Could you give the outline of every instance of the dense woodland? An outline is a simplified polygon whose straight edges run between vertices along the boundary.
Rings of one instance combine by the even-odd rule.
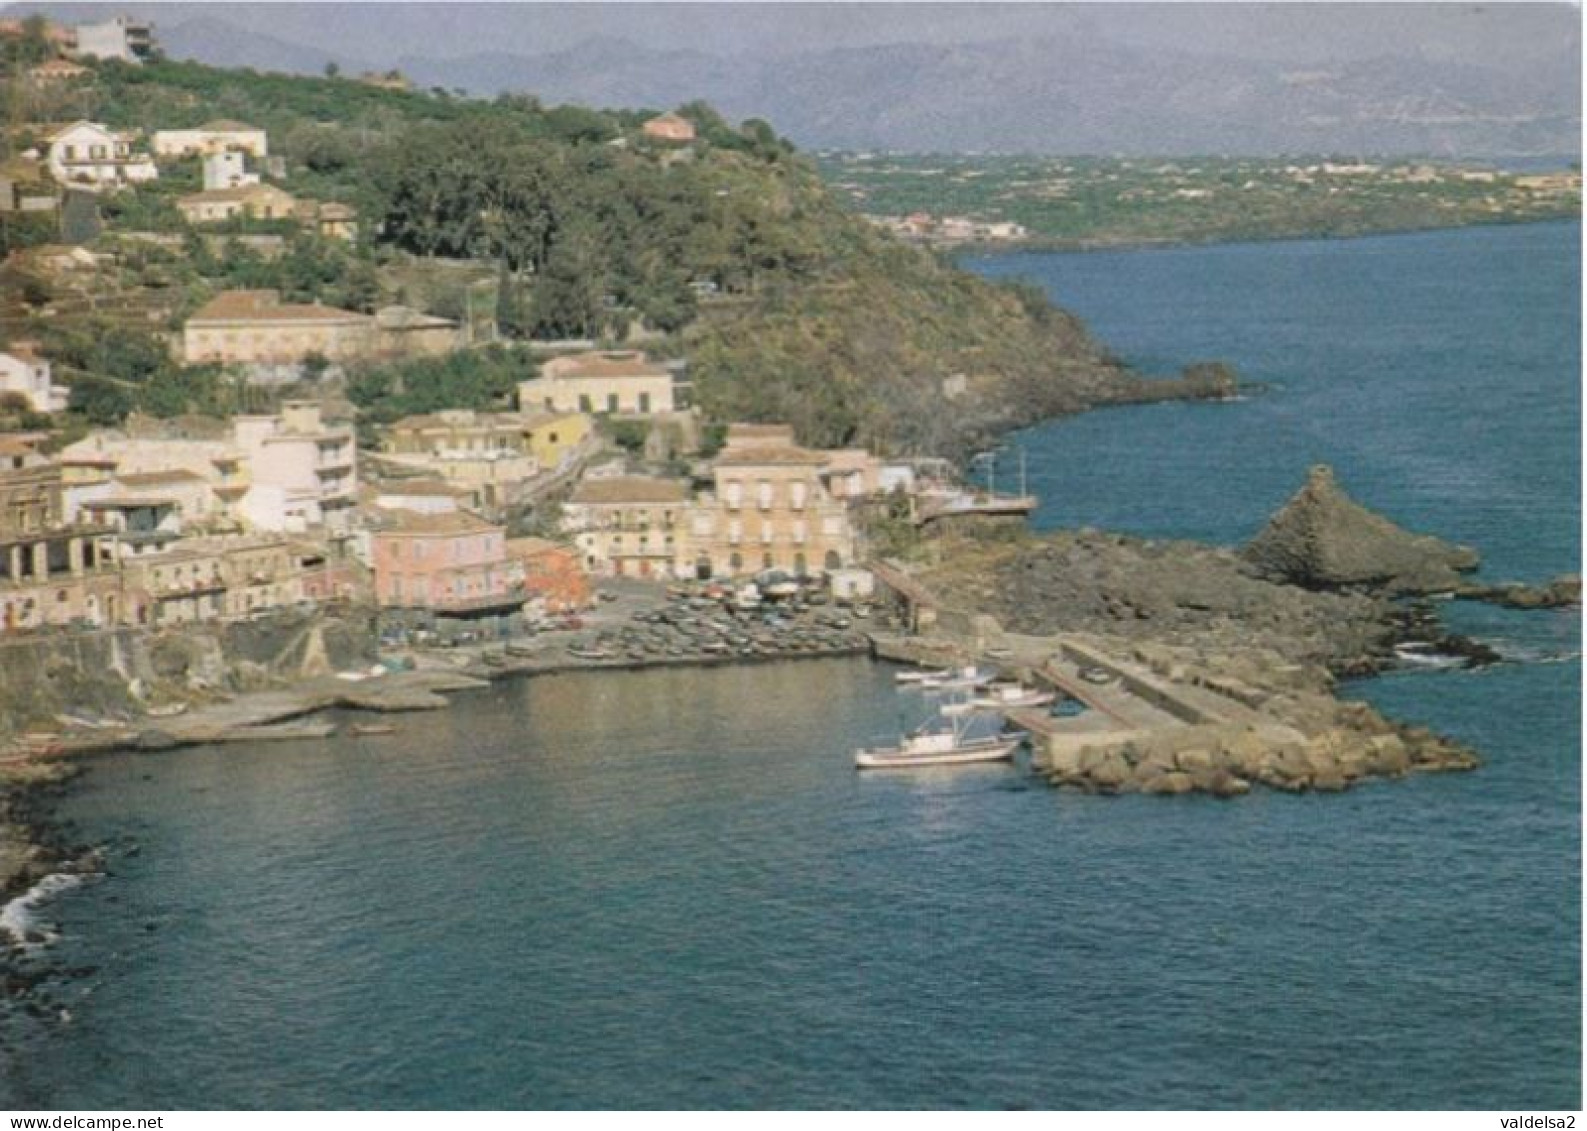
[[[473,296],[437,296],[408,284],[429,263],[469,261],[504,339],[585,338],[615,341],[636,324],[665,336],[650,348],[690,359],[696,403],[715,418],[788,419],[813,444],[869,442],[904,451],[945,450],[975,432],[1106,399],[1122,378],[1071,320],[1028,292],[984,282],[921,250],[901,246],[842,209],[809,162],[762,121],[731,125],[701,102],[679,108],[696,127],[697,141],[684,146],[647,139],[638,128],[653,112],[547,107],[522,94],[477,101],[445,91],[397,92],[338,77],[300,78],[158,61],[148,65],[98,64],[91,79],[54,92],[25,94],[12,82],[11,153],[40,143],[43,123],[83,118],[147,132],[232,117],[269,130],[272,156],[285,160],[283,186],[298,197],[349,202],[361,213],[361,239],[351,246],[304,233],[281,221],[236,221],[201,232],[275,234],[286,239],[280,255],[269,257],[186,227],[172,201],[198,187],[196,162],[164,163],[160,180],[105,200],[101,243],[115,243],[120,288],[166,298],[164,326],[43,320],[32,328],[63,361],[78,409],[98,423],[134,407],[167,415],[191,407],[220,412],[247,398],[211,374],[183,374],[161,356],[154,334],[175,332],[186,314],[221,288],[275,287],[287,298],[369,310],[383,302],[406,301],[451,317],[472,316]],[[348,394],[375,418],[454,405],[492,408],[529,363],[500,350],[471,353],[444,365],[393,367],[350,375]],[[179,246],[114,241],[132,230],[180,238]]]

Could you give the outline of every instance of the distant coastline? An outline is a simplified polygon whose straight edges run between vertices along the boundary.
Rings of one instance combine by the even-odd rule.
[[[1069,254],[1099,252],[1140,252],[1308,241],[1344,241],[1371,238],[1420,235],[1477,228],[1497,228],[1523,225],[1580,222],[1580,214],[1570,215],[1504,218],[1343,232],[1329,231],[1194,237],[1155,240],[1147,239],[1047,239],[1035,237],[1016,243],[973,242],[942,249],[956,257],[1012,256],[1032,254]]]
[[[1573,218],[1581,214],[1581,177],[1577,160],[1561,160],[1544,168],[1503,169],[1479,163],[1403,159],[1370,161],[1320,157],[1139,159],[935,154],[910,155],[827,153],[818,156],[819,166],[831,189],[871,223],[909,242],[949,252],[1122,250],[1297,239],[1332,239]]]

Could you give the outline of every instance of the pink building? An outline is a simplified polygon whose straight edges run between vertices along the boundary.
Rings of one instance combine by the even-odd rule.
[[[384,608],[425,610],[442,616],[477,617],[508,614],[523,606],[524,593],[510,590],[505,528],[463,511],[427,514],[411,511],[391,511],[386,514],[388,524],[371,535],[377,603]]]

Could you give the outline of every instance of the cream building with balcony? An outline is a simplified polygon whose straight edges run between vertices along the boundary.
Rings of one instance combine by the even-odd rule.
[[[672,374],[637,351],[594,351],[554,358],[542,364],[540,377],[520,384],[518,394],[520,411],[648,416],[674,412],[675,402]]]
[[[635,476],[622,476],[581,481],[563,507],[565,529],[572,534],[584,567],[594,575],[660,578],[675,578],[689,575],[686,523],[691,504],[688,485],[682,481]]]
[[[846,504],[829,493],[823,475],[831,454],[796,446],[791,425],[733,425],[713,466],[714,492],[698,499],[689,510],[687,537],[693,576],[738,577],[775,569],[799,576],[820,575],[852,565],[856,555],[856,537]]]
[[[132,150],[133,135],[115,131],[97,123],[78,121],[55,132],[48,140],[47,166],[58,183],[98,187],[157,180],[158,171],[152,159],[146,154]]]

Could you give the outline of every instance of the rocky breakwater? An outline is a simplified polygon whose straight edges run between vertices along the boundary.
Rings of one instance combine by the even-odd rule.
[[[1338,791],[1364,779],[1476,767],[1477,754],[1450,739],[1384,718],[1366,704],[1340,701],[1333,693],[1337,678],[1370,674],[1405,662],[1395,649],[1412,641],[1480,663],[1498,658],[1483,645],[1448,633],[1421,594],[1455,592],[1478,559],[1473,551],[1402,530],[1346,497],[1327,468],[1314,468],[1300,492],[1240,551],[1176,541],[1152,541],[1089,530],[1033,535],[947,538],[932,548],[938,560],[912,575],[934,598],[935,641],[968,655],[993,646],[1017,656],[1017,665],[1046,678],[1093,708],[1078,720],[1038,720],[1037,764],[1056,784],[1101,792],[1241,794],[1256,785],[1284,790]]]
[[[1284,663],[1280,657],[1260,654],[1221,655],[1194,648],[1135,644],[1115,638],[1088,637],[1078,642],[1065,639],[1060,649],[1104,665],[1117,678],[1145,691],[1155,703],[1176,703],[1180,716],[1159,726],[1078,731],[1038,742],[1037,765],[1054,785],[1095,793],[1206,794],[1226,798],[1247,794],[1255,785],[1285,792],[1343,792],[1362,780],[1476,768],[1479,760],[1471,750],[1428,729],[1387,720],[1367,704],[1338,700],[1332,693],[1332,679],[1323,668]]]

